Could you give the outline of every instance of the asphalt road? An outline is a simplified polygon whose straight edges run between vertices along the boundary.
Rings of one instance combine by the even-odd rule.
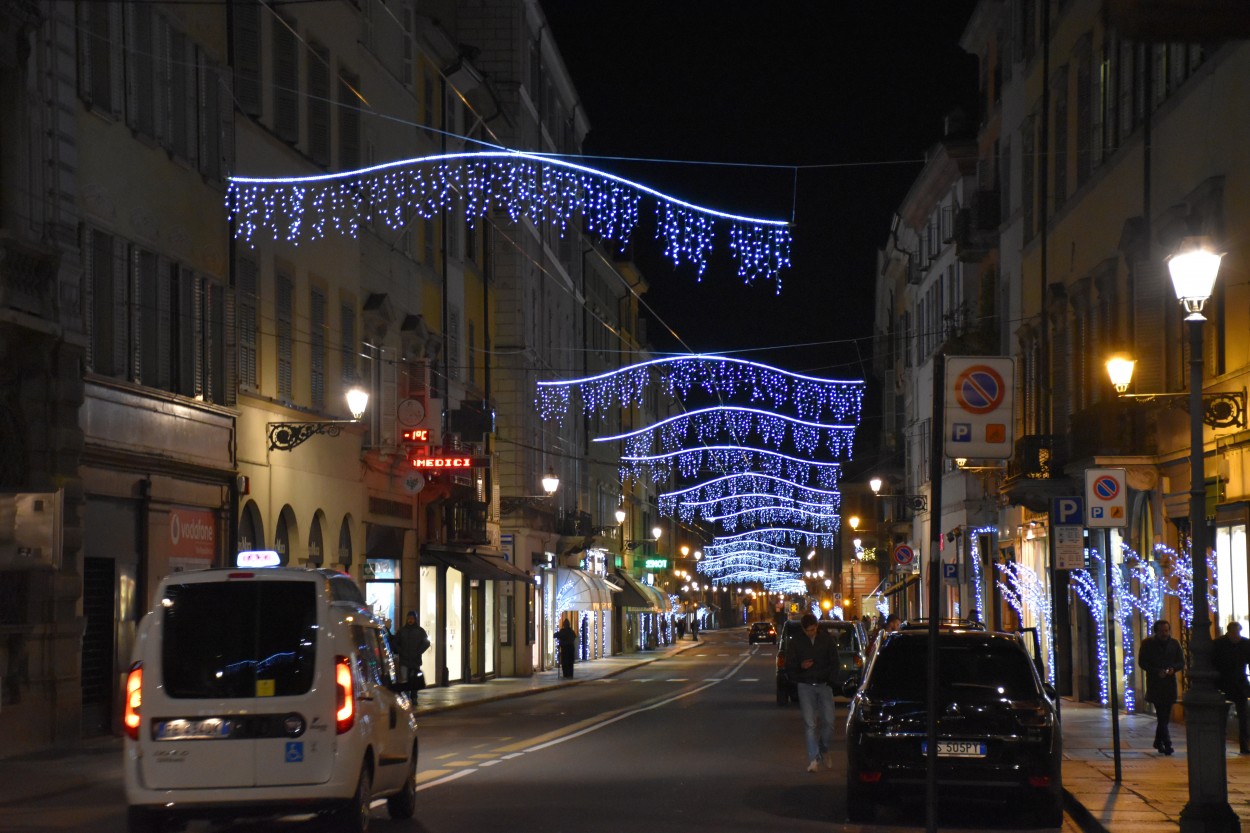
[[[375,805],[372,830],[447,833],[506,830],[510,833],[585,833],[723,831],[823,831],[860,828],[844,826],[844,705],[839,701],[833,769],[808,774],[798,706],[776,706],[773,645],[746,646],[743,629],[705,633],[698,646],[614,677],[532,695],[427,715],[422,720],[417,817],[409,822],[391,822],[381,801]],[[124,799],[118,773],[88,790],[0,809],[0,829],[7,833],[125,831]],[[946,806],[939,818],[940,829],[1018,830],[1012,807]],[[878,831],[924,829],[923,807],[900,795],[898,806],[883,808]],[[210,828],[214,831],[311,833],[325,829],[315,821],[288,819]],[[191,831],[209,830],[208,824],[195,823]],[[1077,830],[1068,819],[1064,830]]]

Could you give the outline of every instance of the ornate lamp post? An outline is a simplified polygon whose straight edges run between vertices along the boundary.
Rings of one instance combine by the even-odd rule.
[[[1214,252],[1203,238],[1187,238],[1168,262],[1177,297],[1186,309],[1190,343],[1190,426],[1191,480],[1189,517],[1193,571],[1193,610],[1190,685],[1182,700],[1185,712],[1189,799],[1180,816],[1181,833],[1240,831],[1240,821],[1229,805],[1224,735],[1227,710],[1223,695],[1216,689],[1216,672],[1213,665],[1210,610],[1208,603],[1208,537],[1206,533],[1203,407],[1203,305],[1212,292],[1222,256]]]

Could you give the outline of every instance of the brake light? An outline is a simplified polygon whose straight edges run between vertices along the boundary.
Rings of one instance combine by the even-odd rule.
[[[882,771],[858,771],[858,780],[862,783],[876,783],[880,781],[882,777]]]
[[[1028,777],[1028,782],[1031,787],[1040,788],[1046,788],[1051,786],[1052,780],[1049,775],[1033,775]]]
[[[862,669],[864,662],[864,657],[860,654],[856,653],[854,657],[854,664],[857,669]]]
[[[337,656],[335,668],[336,706],[335,718],[336,722],[336,734],[342,734],[351,729],[354,724],[354,698],[353,683],[349,659],[343,656]]]
[[[142,662],[136,662],[132,667],[127,677],[123,720],[126,734],[131,740],[138,741],[141,722],[142,684]]]

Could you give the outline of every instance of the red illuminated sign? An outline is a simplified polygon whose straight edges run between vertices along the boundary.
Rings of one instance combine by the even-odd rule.
[[[410,460],[412,467],[419,469],[429,469],[433,470],[483,468],[489,467],[489,457],[435,457],[411,456]]]
[[[406,443],[428,443],[430,438],[430,430],[427,428],[415,428],[404,430],[401,434],[402,441]]]

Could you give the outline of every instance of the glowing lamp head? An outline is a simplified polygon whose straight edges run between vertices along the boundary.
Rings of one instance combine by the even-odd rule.
[[[1127,391],[1130,385],[1136,364],[1135,360],[1123,353],[1118,353],[1111,356],[1106,362],[1106,368],[1111,382],[1117,393],[1123,393]]]
[[[369,392],[359,385],[354,385],[346,391],[345,396],[349,411],[351,413],[353,420],[360,420],[363,416],[367,408],[369,399]]]
[[[883,484],[883,480],[879,477],[874,477],[869,480],[870,488],[874,494],[879,494]]]
[[[1167,261],[1177,298],[1189,314],[1186,320],[1205,320],[1201,313],[1203,306],[1212,293],[1223,255],[1215,252],[1208,237],[1187,237],[1181,243],[1177,251]]]
[[[653,539],[659,541],[662,535],[662,527],[656,526],[651,529]]]
[[[622,508],[618,508],[615,512],[615,518],[618,525],[624,524],[626,517],[626,511]]]
[[[687,557],[690,553],[690,549],[688,545],[683,545],[680,547],[680,551],[683,557]]]
[[[853,515],[847,519],[850,526],[852,530],[857,530],[860,524],[860,517]]]
[[[559,487],[560,481],[553,468],[549,468],[546,474],[542,478],[541,482],[543,490],[548,496],[553,495]]]

